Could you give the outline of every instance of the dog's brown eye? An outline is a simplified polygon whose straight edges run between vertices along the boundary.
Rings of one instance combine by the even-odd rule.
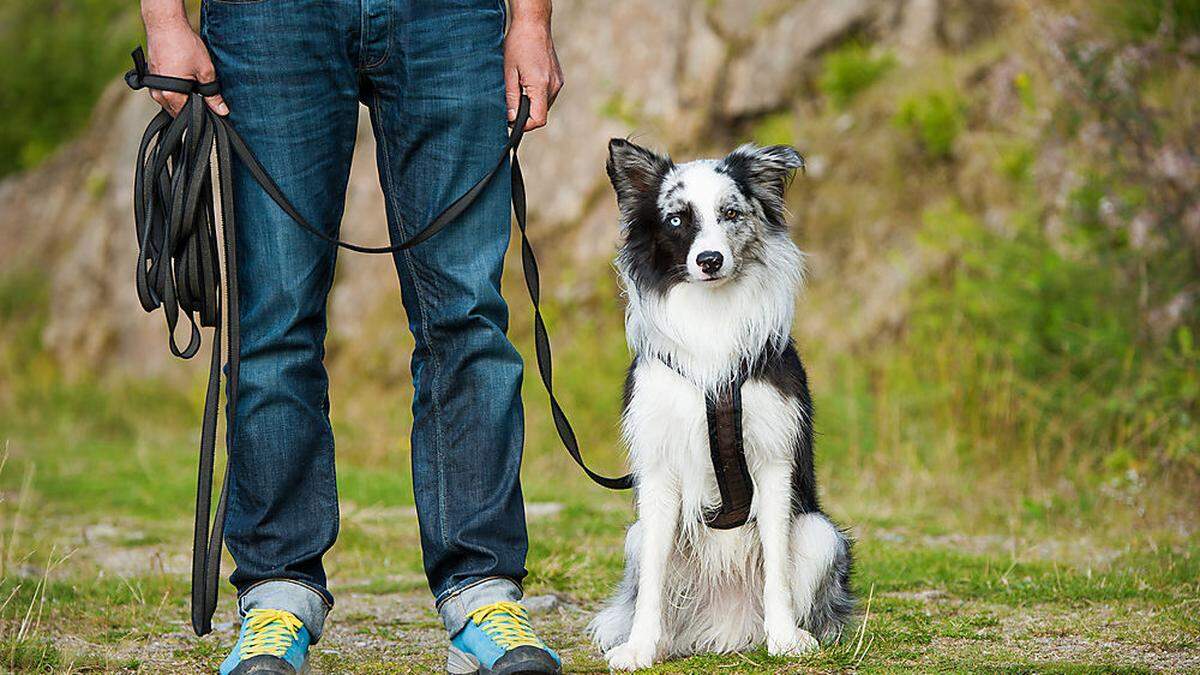
[[[724,215],[727,220],[735,220],[741,217],[741,212],[735,209],[731,208],[725,211]]]

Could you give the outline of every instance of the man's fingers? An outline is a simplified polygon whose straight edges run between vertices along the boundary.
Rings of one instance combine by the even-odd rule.
[[[212,111],[221,116],[227,116],[230,110],[220,94],[205,98],[206,102]]]
[[[547,119],[548,107],[549,109],[547,91],[529,91],[528,93],[531,102],[529,119],[524,130],[529,131],[545,126]]]
[[[185,95],[174,92],[168,92],[160,90],[151,90],[151,97],[156,102],[165,110],[173,116],[177,116],[182,109],[187,99]]]
[[[507,112],[507,118],[509,122],[515,121],[520,99],[520,95],[521,91],[519,73],[515,68],[505,68],[504,74],[505,84],[505,92]]]

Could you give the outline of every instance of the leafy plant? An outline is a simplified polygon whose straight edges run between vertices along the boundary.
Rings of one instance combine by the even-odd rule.
[[[860,93],[882,78],[896,63],[891,54],[873,51],[857,41],[851,41],[824,58],[823,69],[819,82],[820,90],[830,98],[837,107],[843,108],[848,104]]]
[[[1188,37],[1200,34],[1200,0],[1105,0],[1100,6],[1102,15],[1121,37],[1137,40],[1148,39],[1161,32],[1165,33],[1176,43],[1181,42]]]
[[[953,154],[955,141],[965,125],[964,105],[957,94],[950,90],[941,90],[911,97],[902,103],[894,119],[897,126],[906,131],[910,135],[925,154],[934,159],[949,159]]]

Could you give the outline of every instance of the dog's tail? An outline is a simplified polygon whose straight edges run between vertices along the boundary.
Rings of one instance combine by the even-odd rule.
[[[827,528],[826,532],[832,535],[833,550],[828,567],[817,584],[807,616],[802,619],[803,627],[823,643],[837,642],[856,613],[857,601],[851,587],[851,579],[853,563],[852,552],[852,539],[822,514],[810,514],[807,518],[820,519],[822,529]]]

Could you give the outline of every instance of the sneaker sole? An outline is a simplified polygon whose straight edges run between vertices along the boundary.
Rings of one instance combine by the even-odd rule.
[[[448,651],[446,672],[450,675],[488,675],[495,672],[483,667],[476,657],[458,649],[452,645]],[[503,671],[512,675],[521,675],[521,673],[546,673],[545,669],[527,670],[520,669]]]
[[[452,646],[451,646],[448,653],[446,670],[449,675],[473,675],[481,672],[480,663],[475,657]]]

